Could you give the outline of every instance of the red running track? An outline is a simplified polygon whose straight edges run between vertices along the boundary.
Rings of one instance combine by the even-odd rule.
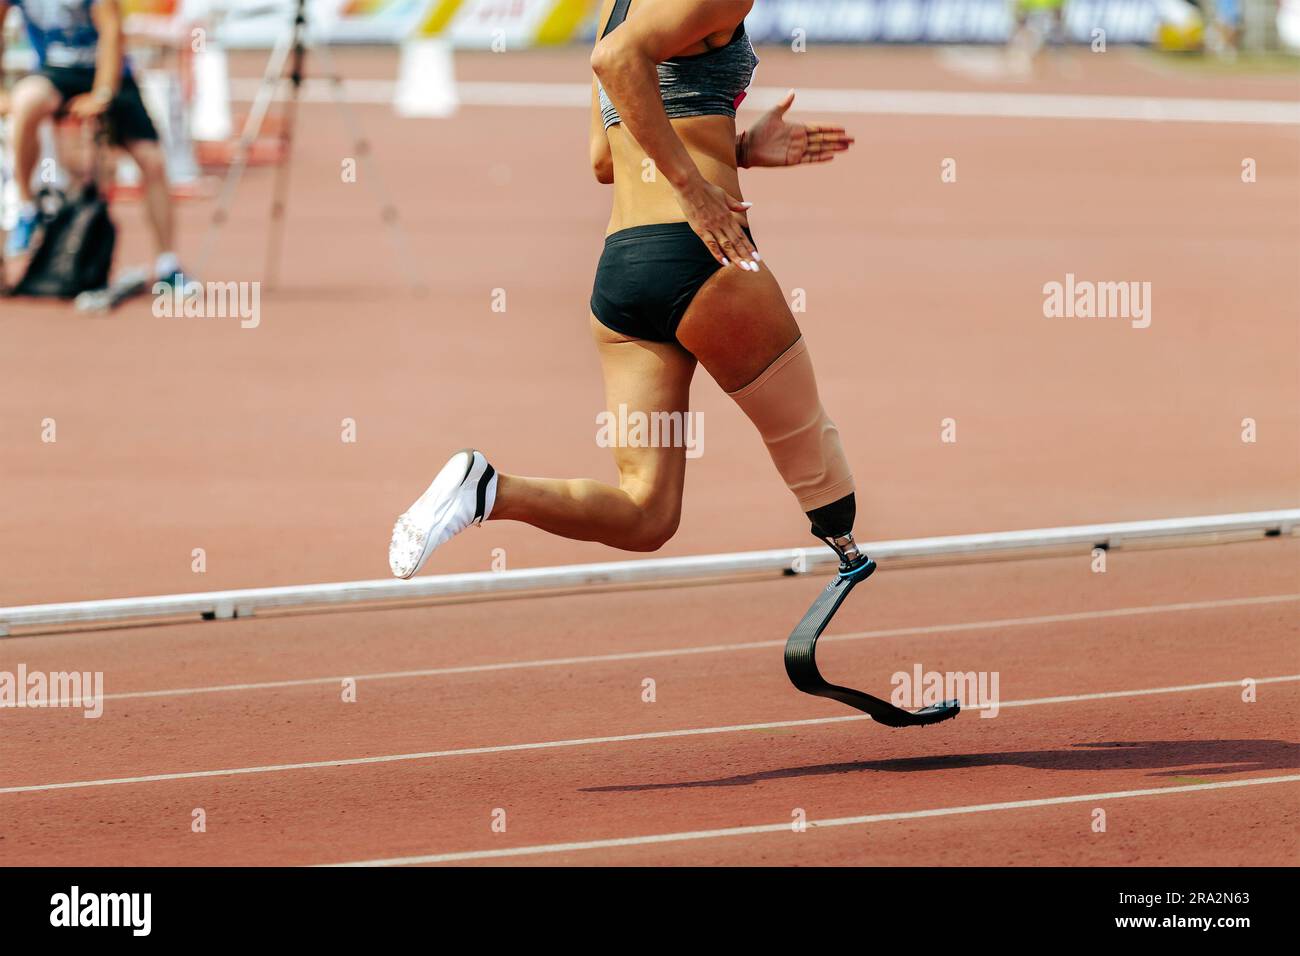
[[[888,730],[790,688],[781,667],[779,622],[795,618],[819,583],[794,579],[522,600],[495,605],[489,625],[480,605],[460,605],[17,638],[4,645],[35,670],[103,669],[109,697],[96,721],[73,709],[6,712],[2,843],[9,864],[299,864],[367,861],[534,848],[513,863],[1283,864],[1295,861],[1300,748],[1289,740],[1300,695],[1299,541],[1264,541],[1182,550],[1112,554],[1103,575],[1084,557],[882,572],[843,609],[821,655],[830,677],[886,691],[890,674],[911,669],[996,672],[1001,710],[990,720],[973,711],[938,727]],[[783,830],[643,843],[648,836],[776,825]],[[809,822],[901,813],[904,818],[789,831],[799,810]],[[1046,803],[922,817],[919,812],[1025,801]],[[565,850],[553,846],[612,840],[631,845]],[[194,810],[206,813],[206,833],[190,832]],[[1254,702],[1243,700],[1242,679],[1257,680]],[[356,702],[343,699],[347,676],[356,678]],[[1105,833],[1091,830],[1097,808],[1106,811]],[[1191,787],[1143,796],[1081,797]],[[497,811],[504,811],[505,833],[491,828]]]

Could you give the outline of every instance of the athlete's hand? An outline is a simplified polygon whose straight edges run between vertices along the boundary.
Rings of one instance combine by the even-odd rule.
[[[723,189],[697,175],[681,187],[676,189],[677,200],[691,227],[702,240],[719,263],[724,266],[733,265],[747,271],[758,271],[760,258],[745,234],[736,214],[747,210],[753,204],[735,199]]]
[[[67,106],[68,113],[80,119],[87,120],[93,119],[101,115],[107,110],[110,102],[101,95],[93,92],[76,96],[70,99]]]
[[[791,89],[779,103],[761,117],[747,133],[743,162],[747,166],[787,166],[831,161],[838,152],[846,151],[855,141],[841,126],[793,123],[786,120],[785,115],[794,101],[795,91]]]

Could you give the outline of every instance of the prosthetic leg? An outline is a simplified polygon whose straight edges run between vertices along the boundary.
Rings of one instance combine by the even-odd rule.
[[[837,538],[823,538],[841,557],[838,574],[821,593],[788,638],[784,653],[785,668],[792,683],[802,692],[838,701],[865,713],[877,722],[892,727],[928,725],[955,717],[961,709],[957,700],[949,700],[914,712],[901,709],[886,701],[863,692],[829,683],[820,674],[815,658],[817,640],[855,585],[870,576],[876,568],[875,562],[867,555],[860,553],[850,532]]]
[[[834,549],[841,559],[840,569],[791,634],[785,647],[785,666],[792,683],[802,692],[835,700],[868,714],[876,721],[894,727],[932,724],[953,717],[960,711],[955,699],[911,713],[873,696],[826,682],[816,666],[815,653],[817,640],[854,586],[874,572],[876,564],[859,551],[851,533],[856,515],[853,479],[836,430],[819,400],[815,376],[802,337],[748,385],[730,394],[758,429],[778,470],[810,520],[813,534]]]

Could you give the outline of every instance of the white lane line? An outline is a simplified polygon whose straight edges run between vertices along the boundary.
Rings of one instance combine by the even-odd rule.
[[[418,669],[351,675],[125,692],[103,695],[105,701],[241,692],[339,684],[347,678],[359,682],[409,679],[615,662],[776,648],[785,645],[782,639],[592,655]],[[1300,601],[1300,593],[1212,600],[967,622],[871,630],[823,636],[820,643],[896,637],[959,633],[991,629],[1080,622],[1134,616],[1285,603]],[[60,700],[61,706],[72,706],[74,701]]]
[[[18,786],[0,788],[0,794],[39,792],[144,783],[380,764],[454,757],[588,746],[595,745],[823,725],[865,720],[870,719],[863,715],[781,721],[536,742],[298,763],[158,774],[129,777]],[[1001,702],[1000,707],[1030,706],[1066,702],[1075,702],[1240,687],[1240,680],[1226,680],[1209,683],[1113,692],[1103,692],[1034,700]],[[1300,681],[1300,674],[1253,679],[1257,685]]]
[[[1269,125],[1300,125],[1300,102],[1288,100],[1164,97],[1132,95],[1092,95],[945,90],[901,90],[854,88],[799,88],[800,107],[806,111],[884,115],[1229,123],[1255,123]],[[539,107],[586,108],[590,101],[590,83],[458,81],[457,94],[462,106],[531,108]],[[346,101],[359,104],[392,105],[396,83],[380,79],[345,79],[341,92]],[[332,102],[335,96],[328,81],[307,79],[299,95],[304,102]],[[786,88],[758,87],[750,91],[746,106],[763,109],[781,100]],[[235,101],[252,101],[261,82],[248,77],[231,80],[231,96]],[[287,84],[278,95],[285,96]]]
[[[1208,683],[1151,688],[1138,691],[1123,691],[1101,692],[1078,695],[1069,695],[1001,702],[996,705],[962,705],[963,710],[971,711],[985,709],[1022,707],[1101,700],[1139,696],[1146,696],[1178,693],[1243,686],[1242,680],[1230,680]],[[1251,679],[1254,684],[1286,682],[1300,680],[1300,674],[1282,677]]]
[[[1017,801],[876,814],[808,821],[808,828],[827,828],[1052,806],[1286,783],[1300,782],[1300,774],[1198,784],[1072,795]],[[598,849],[617,848],[783,832],[791,833],[791,823],[780,823],[577,842],[549,844],[500,849],[446,853],[331,864],[326,866],[379,867],[442,863],[563,853]]]

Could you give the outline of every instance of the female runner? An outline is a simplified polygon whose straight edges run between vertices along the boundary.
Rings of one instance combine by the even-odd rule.
[[[834,547],[849,575],[870,564],[854,545],[855,487],[837,431],[821,406],[810,358],[782,290],[754,246],[739,185],[738,167],[825,162],[854,142],[841,128],[786,123],[793,93],[738,138],[734,118],[758,62],[742,23],[753,0],[604,0],[601,35],[593,51],[591,158],[597,180],[614,185],[613,208],[591,298],[591,329],[602,364],[608,407],[686,415],[695,365],[699,362],[757,426],[776,467],[811,522],[812,533]],[[594,480],[525,477],[497,472],[479,451],[468,449],[455,453],[421,497],[395,523],[388,556],[393,574],[408,579],[422,568],[435,548],[476,521],[516,519],[558,535],[636,551],[656,551],[678,528],[684,484],[685,447],[615,447],[618,487]]]

